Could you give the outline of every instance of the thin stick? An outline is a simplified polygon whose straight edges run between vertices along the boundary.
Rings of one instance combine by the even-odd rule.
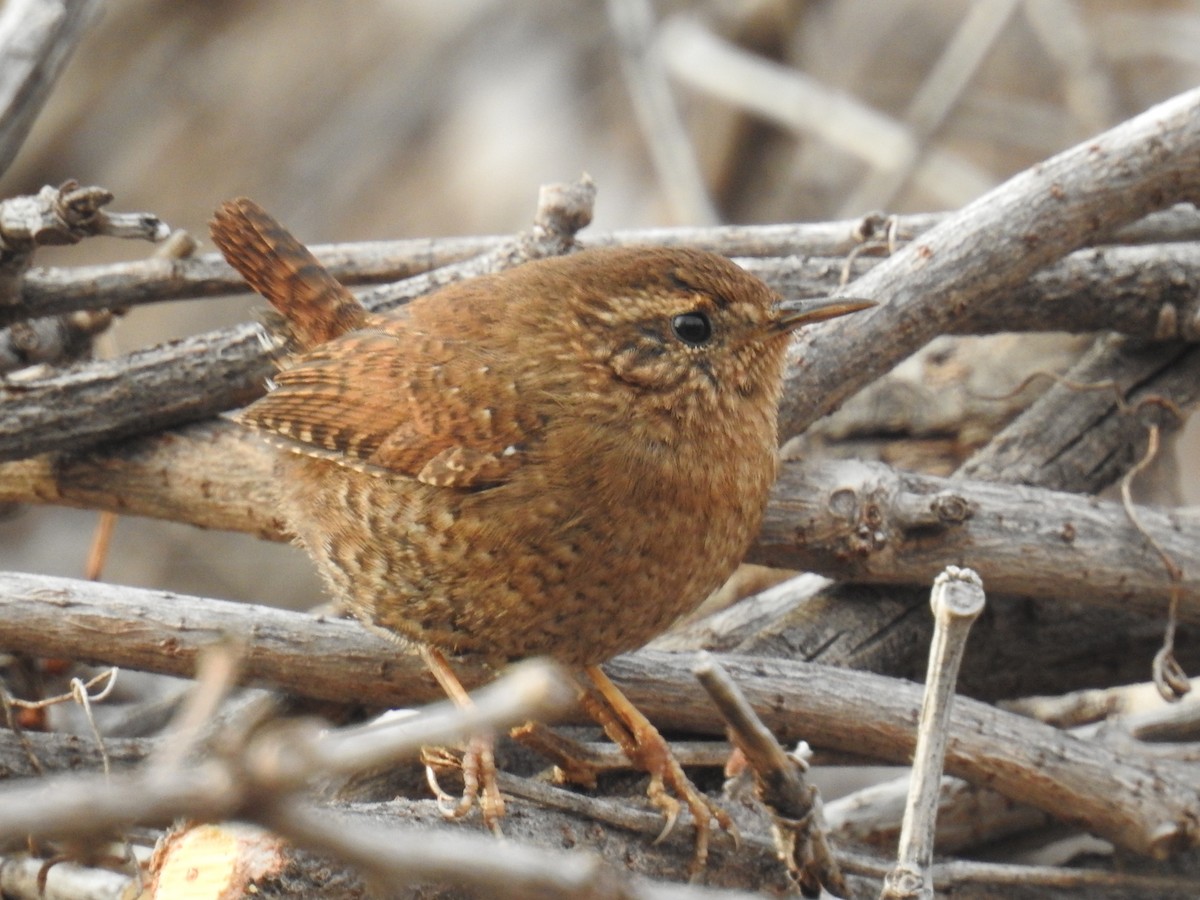
[[[981,580],[972,570],[949,566],[934,582],[931,599],[935,623],[908,796],[899,842],[897,865],[885,879],[881,900],[932,900],[934,895],[931,874],[938,794],[943,769],[955,683],[970,627],[983,609],[985,598]]]
[[[744,755],[753,772],[759,796],[771,813],[772,828],[777,850],[804,890],[816,893],[823,887],[840,896],[848,896],[848,887],[829,844],[819,792],[806,781],[804,765],[794,756],[784,751],[750,705],[729,674],[710,654],[704,653],[693,671],[728,724],[732,740]]]

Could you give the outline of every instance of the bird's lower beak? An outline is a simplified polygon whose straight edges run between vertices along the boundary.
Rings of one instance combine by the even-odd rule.
[[[806,303],[802,306],[798,303],[785,301],[776,306],[778,316],[773,323],[773,327],[779,331],[791,331],[801,326],[832,319],[877,306],[874,301],[855,298],[835,298],[827,301],[815,303]]]

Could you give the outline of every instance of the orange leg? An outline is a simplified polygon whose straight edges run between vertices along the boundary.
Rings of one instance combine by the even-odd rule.
[[[675,826],[681,806],[680,799],[688,806],[696,826],[695,850],[690,873],[694,879],[702,872],[706,862],[712,820],[737,839],[737,828],[728,813],[695,787],[687,777],[666,741],[654,726],[624,695],[598,666],[589,666],[584,671],[594,690],[581,684],[581,702],[585,709],[602,727],[611,740],[618,744],[634,764],[650,774],[649,800],[664,813],[667,822],[657,840],[663,840]]]
[[[489,829],[499,834],[499,821],[504,816],[505,806],[497,784],[493,735],[475,735],[465,748],[462,762],[463,792],[461,797],[455,798],[440,787],[433,764],[435,760],[443,763],[447,754],[434,752],[424,754],[427,780],[437,799],[443,815],[450,819],[465,817],[478,800],[484,822]],[[472,701],[442,653],[434,648],[422,645],[421,652],[428,667],[450,700],[459,708],[472,707]]]

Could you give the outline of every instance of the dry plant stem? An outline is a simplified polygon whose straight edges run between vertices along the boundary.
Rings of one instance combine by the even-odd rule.
[[[118,518],[116,514],[110,511],[103,511],[98,514],[96,524],[85,565],[84,576],[89,580],[96,581],[101,579],[113,535]]]
[[[239,531],[274,540],[288,539],[281,522],[273,515],[274,497],[271,487],[273,459],[269,446],[245,429],[219,419],[95,450],[85,454],[56,457],[46,455],[0,465],[0,496],[15,502],[49,503],[80,508],[105,510],[189,523],[202,527]]]
[[[0,19],[0,172],[7,170],[74,49],[103,4],[95,0],[13,0],[6,4]]]
[[[0,324],[26,318],[55,315],[77,310],[97,310],[172,300],[198,298],[244,292],[245,284],[217,253],[176,261],[153,259],[104,265],[31,269],[24,278],[19,306],[0,310]],[[759,226],[733,225],[704,228],[667,228],[590,233],[579,246],[642,245],[691,246],[735,257],[762,259],[771,257],[830,258],[845,256],[892,222],[901,240],[911,240],[949,217],[948,213],[929,213],[885,218],[876,215],[845,221]],[[457,264],[504,245],[512,238],[487,236],[369,242],[311,246],[311,250],[339,281],[351,285],[398,281]],[[1117,242],[1135,245],[1200,240],[1200,217],[1192,207],[1182,207],[1150,215],[1115,234]],[[836,269],[829,268],[828,284],[836,283]]]
[[[177,712],[152,758],[151,764],[161,770],[168,771],[181,765],[188,755],[199,747],[208,730],[220,705],[235,685],[239,675],[243,649],[234,638],[203,648],[198,658],[195,675],[196,683]]]
[[[363,292],[358,298],[366,308],[373,311],[385,311],[450,283],[516,266],[531,260],[568,253],[576,247],[575,234],[591,222],[596,188],[589,176],[584,175],[577,182],[565,184],[547,184],[540,187],[533,225],[528,231],[501,242],[488,252],[447,269],[430,272],[393,285],[387,285]]]
[[[289,733],[280,733],[273,741],[264,741],[256,752],[274,765],[270,783],[276,788],[296,789],[316,775],[347,775],[384,765],[402,758],[415,758],[423,746],[460,741],[479,731],[511,727],[529,718],[555,719],[570,709],[574,693],[562,668],[543,660],[529,660],[510,667],[503,676],[475,692],[473,706],[462,708],[446,702],[426,708],[418,716],[328,732],[317,737],[302,755],[289,752]]]
[[[881,900],[933,900],[933,886],[929,871],[932,865],[939,791],[949,733],[950,714],[954,703],[955,684],[971,625],[983,610],[985,599],[981,580],[972,570],[949,567],[934,580],[931,598],[934,628],[907,802],[900,834],[896,866],[885,879]]]
[[[1132,713],[1118,719],[1116,725],[1127,732],[1130,736],[1142,741],[1180,742],[1184,741],[1195,742],[1200,740],[1200,702],[1174,704],[1161,708],[1138,713]]]
[[[784,751],[747,702],[730,676],[710,654],[703,654],[693,671],[727,723],[734,743],[742,752],[753,773],[759,796],[770,811],[776,845],[785,863],[806,890],[816,894],[823,887],[839,896],[848,896],[848,888],[829,844],[819,792],[807,783],[803,765]]]
[[[944,777],[941,782],[936,820],[937,831],[935,844],[940,854],[953,855],[992,845],[999,840],[1045,830],[1055,823],[1045,812],[1014,803],[994,791],[950,777]],[[864,844],[877,848],[881,853],[894,854],[911,779],[906,776],[874,784],[830,802],[823,807],[831,837],[850,846]]]
[[[655,28],[654,12],[647,0],[607,0],[608,21],[617,42],[626,87],[630,94],[636,116],[654,163],[657,177],[670,201],[678,220],[705,225],[719,223],[720,217],[711,200],[690,139],[679,114],[653,37]]]
[[[549,759],[559,771],[555,776],[556,782],[575,784],[589,788],[595,788],[597,776],[607,773],[631,771],[632,764],[628,757],[615,745],[605,742],[576,740],[537,722],[528,722],[511,732],[510,736],[523,746]],[[686,768],[723,768],[729,758],[731,747],[726,741],[686,741],[672,740],[670,746],[680,764]]]
[[[0,648],[47,656],[63,656],[174,674],[191,675],[198,647],[229,631],[247,636],[244,677],[308,696],[393,706],[429,700],[439,694],[418,656],[399,654],[395,645],[351,622],[325,620],[268,608],[55,578],[7,573],[0,580],[5,622],[0,632]],[[1065,812],[1090,830],[1139,852],[1161,855],[1200,838],[1184,824],[1200,816],[1197,768],[1134,752],[1086,743],[1049,727],[965,699],[955,705],[947,771],[968,780],[983,781],[1009,797],[1061,815]],[[796,740],[799,723],[812,744],[902,763],[913,750],[911,725],[920,701],[915,686],[861,672],[780,660],[730,656],[721,659],[768,727],[783,740]],[[629,699],[665,729],[717,735],[722,730],[707,698],[677,654],[643,651],[612,660],[608,667]],[[478,682],[486,673],[461,664],[457,672],[468,683]]]
[[[92,738],[60,733],[23,732],[19,735],[7,729],[0,729],[0,776],[6,781],[24,777],[41,776],[48,773],[101,769],[105,755],[114,769],[126,768],[146,758],[155,746],[149,739],[125,739],[106,737],[103,755]],[[39,762],[34,766],[33,759]]]
[[[58,861],[47,870],[45,860],[36,856],[0,856],[0,889],[5,897],[14,900],[75,900],[80,897],[89,900],[123,900],[132,886],[132,880],[128,875],[106,869],[86,866],[66,860]]]
[[[26,835],[49,837],[84,837],[101,835],[134,822],[160,826],[180,814],[211,821],[239,816],[254,821],[256,804],[301,789],[313,778],[352,773],[414,757],[424,744],[458,740],[483,727],[508,727],[527,718],[558,715],[569,703],[572,695],[561,672],[550,664],[531,660],[477,693],[475,707],[464,711],[442,703],[413,718],[372,727],[322,733],[313,722],[288,722],[262,727],[237,750],[237,759],[223,759],[219,754],[185,764],[170,758],[137,771],[103,776],[64,776],[52,782],[17,783],[0,790],[0,846],[22,841]]]
[[[919,585],[935,575],[948,560],[969,561],[994,592],[1107,606],[1162,619],[1169,590],[1179,587],[1181,621],[1200,624],[1200,510],[1136,507],[1140,530],[1130,520],[1122,504],[1059,491],[961,478],[946,479],[898,471],[883,464],[818,458],[785,462],[769,503],[761,534],[748,557],[754,561],[860,583]],[[1184,571],[1177,582],[1147,545],[1147,533]]]
[[[588,804],[618,805],[502,774],[504,791],[521,797],[525,785],[536,798],[537,807],[518,802],[512,821],[513,837],[502,842],[468,833],[463,827],[441,827],[431,803],[404,801],[319,811],[318,832],[304,838],[316,849],[325,838],[325,829],[355,836],[354,847],[346,847],[347,858],[359,859],[364,847],[373,851],[371,855],[389,866],[395,863],[392,884],[435,879],[445,884],[476,885],[487,871],[494,880],[477,895],[491,897],[510,883],[525,890],[516,896],[579,898],[616,896],[628,900],[751,900],[751,895],[739,890],[706,888],[648,880],[601,864],[600,859],[620,860],[626,870],[656,879],[682,876],[685,840],[669,841],[670,846],[652,845],[642,835],[655,834],[660,818],[652,813],[628,808],[632,818],[619,827],[634,833],[630,838],[615,830],[595,827],[595,821],[609,821],[603,814],[596,818],[594,807],[564,808],[555,800],[572,797]],[[761,845],[724,856],[720,870],[711,872],[713,882],[721,885],[760,884],[766,891],[781,891],[786,887],[768,846]],[[422,896],[447,896],[432,885],[422,890]],[[576,845],[569,855],[561,852],[564,840]],[[327,846],[327,852],[339,853],[340,840]],[[364,860],[363,871],[374,872],[377,868]],[[377,846],[379,841],[396,851]],[[410,864],[410,854],[420,857]]]
[[[852,194],[840,207],[845,214],[865,209],[888,208],[930,151],[932,139],[954,107],[1005,28],[1018,5],[1017,0],[986,0],[969,7],[955,32],[909,102],[903,117],[912,137],[907,154],[892,161],[890,166],[874,170],[861,180]]]
[[[35,195],[26,195],[0,200],[0,308],[11,307],[19,302],[22,277],[30,265],[33,253],[38,246],[74,244],[86,237],[101,234],[151,240],[165,240],[170,230],[156,217],[146,214],[107,214],[101,209],[114,198],[107,190],[97,187],[83,187],[71,180],[57,187],[45,186]]]
[[[669,72],[683,82],[808,137],[814,135],[874,166],[887,167],[915,152],[913,136],[908,128],[860,102],[847,92],[834,90],[802,72],[758,57],[717,37],[693,15],[681,14],[669,18],[660,29],[661,52]],[[913,175],[923,188],[950,205],[986,190],[992,183],[986,174],[958,155],[933,149]]]
[[[1031,887],[1047,892],[1055,889],[1077,891],[1080,896],[1090,898],[1110,896],[1114,898],[1138,897],[1177,898],[1183,900],[1195,896],[1196,884],[1194,877],[1142,876],[1138,874],[1043,866],[1029,866],[960,861],[940,863],[933,867],[933,879],[938,888],[950,892],[957,898],[961,892],[969,892],[973,886],[987,885],[983,897],[996,898],[998,891],[1023,891]]]
[[[437,840],[428,840],[428,833],[357,826],[344,821],[330,821],[328,813],[295,800],[285,800],[265,805],[260,822],[295,843],[349,862],[382,885],[395,886],[417,882],[449,882],[494,897],[589,897],[622,899],[634,897],[624,879],[598,857],[580,854],[558,854],[546,859],[545,851],[510,843],[499,845],[492,839],[464,833],[442,833]]]
[[[1200,88],[1180,95],[1115,128],[1030,169],[979,198],[869,272],[846,290],[853,295],[889,301],[872,312],[800,334],[793,346],[795,364],[788,375],[781,413],[781,434],[793,436],[920,347],[988,297],[1024,282],[1038,269],[1087,244],[1104,241],[1121,226],[1172,203],[1195,199],[1200,193],[1200,171],[1193,163],[1200,150],[1200,93]],[[813,365],[815,349],[828,343],[837,346],[840,359],[855,359],[857,366],[848,373],[843,365]]]
[[[1144,339],[1197,341],[1200,337],[1200,243],[1183,243],[1090,248],[1075,252],[1037,272],[1023,283],[989,296],[986,302],[975,305],[947,325],[946,333],[963,335],[1005,332],[1060,331],[1074,333],[1113,331]],[[739,263],[790,299],[829,295],[840,288],[844,259],[809,256],[797,257],[742,258]],[[860,277],[883,263],[880,257],[859,255],[850,267],[852,277]]]
[[[17,275],[27,267],[30,255],[39,246],[66,245],[74,244],[89,236],[102,235],[153,241],[165,240],[169,233],[169,227],[155,216],[141,213],[130,214],[108,213],[102,209],[114,198],[110,192],[101,187],[81,186],[75,181],[67,181],[57,187],[45,186],[35,195],[23,195],[0,200],[0,261],[8,275]],[[17,303],[17,297],[8,297],[7,304]]]
[[[31,365],[44,364],[63,365],[86,357],[91,353],[94,337],[106,331],[113,322],[114,315],[106,310],[79,312],[18,322],[0,329],[0,374],[8,373]]]

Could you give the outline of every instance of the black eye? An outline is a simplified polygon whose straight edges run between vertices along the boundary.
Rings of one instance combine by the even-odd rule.
[[[699,346],[708,342],[712,335],[712,325],[706,313],[699,311],[694,311],[674,316],[671,321],[672,331],[679,340],[691,346]]]

